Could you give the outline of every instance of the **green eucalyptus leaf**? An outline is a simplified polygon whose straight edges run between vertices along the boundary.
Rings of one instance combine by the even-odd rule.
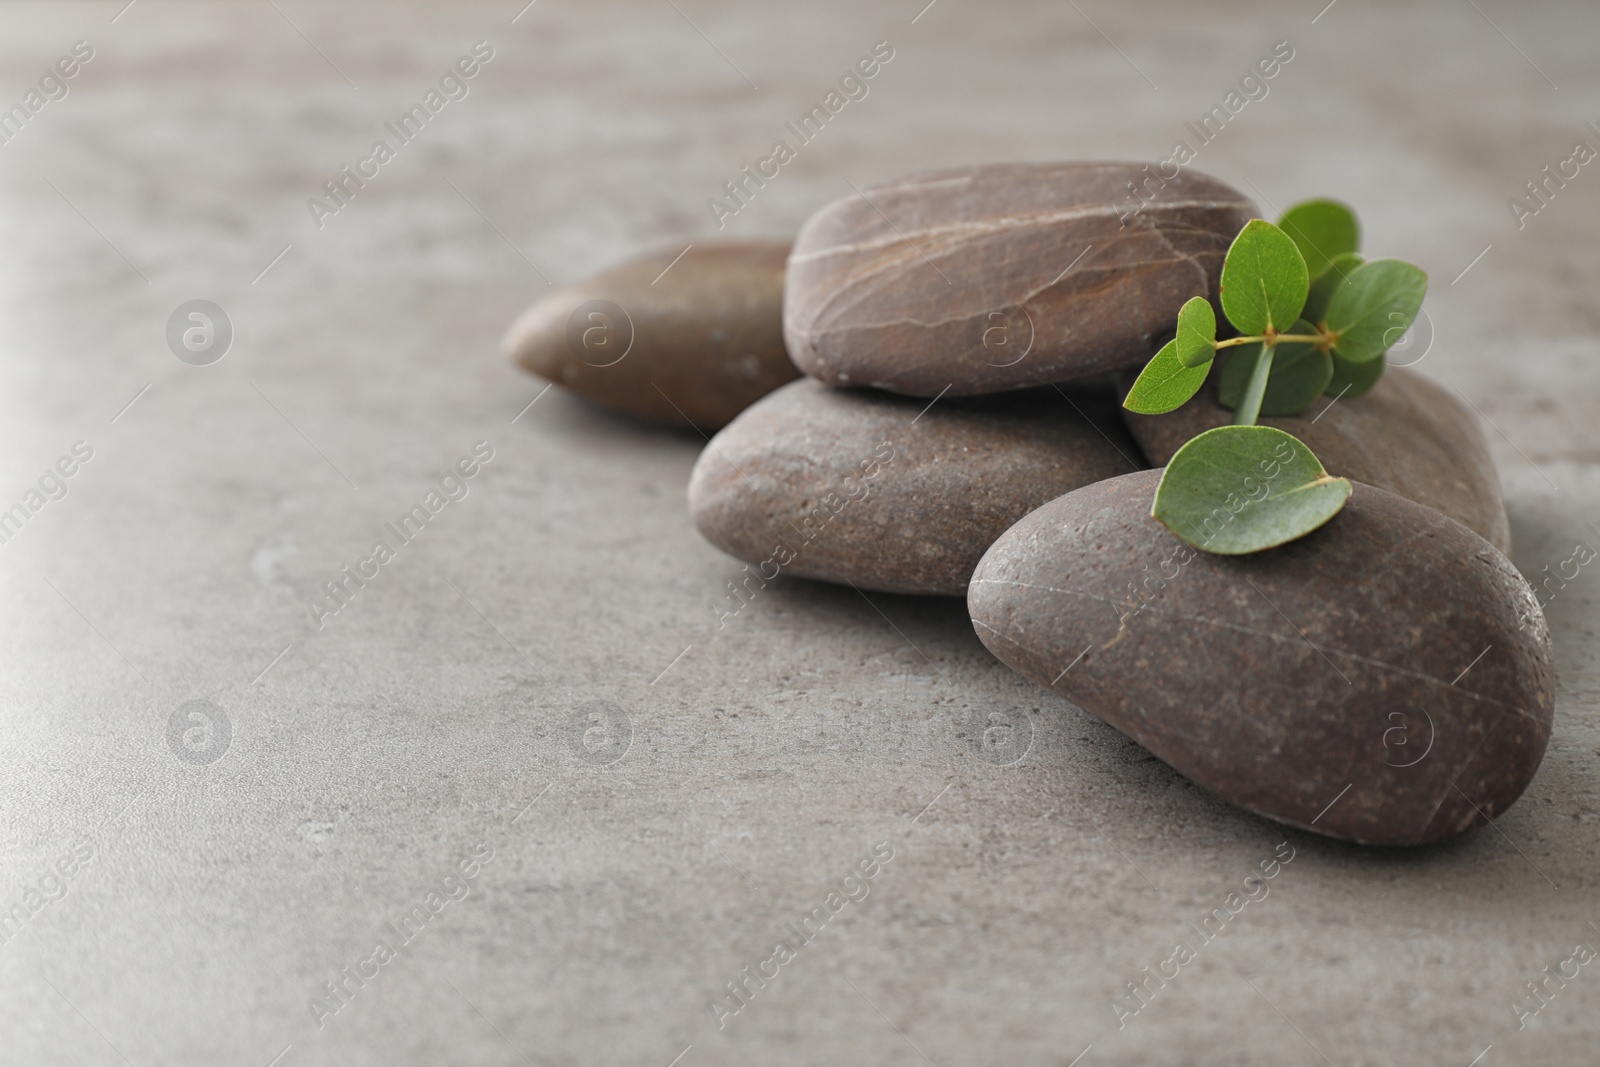
[[[1273,427],[1259,426],[1220,426],[1191,439],[1171,459],[1157,488],[1151,515],[1189,545],[1221,555],[1247,554],[1286,543],[1321,527],[1343,507],[1351,492],[1349,480],[1329,476],[1309,448],[1292,436]]]
[[[1332,260],[1340,255],[1355,252],[1360,246],[1360,227],[1353,210],[1340,202],[1329,199],[1313,199],[1294,205],[1283,214],[1278,224],[1293,240],[1305,260],[1310,278],[1314,280],[1324,273]]]
[[[1329,301],[1324,321],[1328,329],[1336,334],[1335,351],[1352,362],[1364,362],[1378,358],[1408,331],[1420,308],[1427,289],[1427,275],[1418,267],[1400,260],[1387,259],[1368,262],[1355,269],[1337,285]]]
[[[1311,285],[1305,305],[1302,311],[1302,318],[1313,323],[1320,323],[1324,320],[1328,303],[1334,291],[1344,278],[1365,262],[1359,254],[1348,253],[1333,257],[1328,267]]]
[[[1259,415],[1276,417],[1294,415],[1304,411],[1322,394],[1334,374],[1332,360],[1330,353],[1308,346],[1301,357],[1291,361],[1284,360],[1284,349],[1290,346],[1279,345],[1278,358],[1273,365]]]
[[[1387,362],[1383,359],[1376,359],[1358,363],[1349,360],[1335,353],[1332,358],[1333,375],[1324,392],[1330,395],[1345,398],[1361,396],[1372,388],[1382,376]]]
[[[1123,403],[1128,410],[1143,414],[1162,414],[1175,410],[1189,400],[1202,386],[1210,370],[1209,363],[1187,368],[1177,357],[1177,343],[1175,339],[1162,347],[1150,361],[1134,383]]]
[[[1187,301],[1179,311],[1176,341],[1176,356],[1185,367],[1200,367],[1210,362],[1215,354],[1216,321],[1215,314],[1209,302],[1203,297],[1196,296]]]
[[[1333,362],[1329,354],[1308,343],[1291,342],[1278,344],[1259,412],[1263,416],[1283,416],[1295,414],[1305,409],[1323,393],[1333,375]],[[1223,363],[1218,380],[1218,400],[1229,409],[1237,410],[1264,346],[1257,343],[1238,347]],[[1289,331],[1296,334],[1312,332],[1312,326],[1302,320]]]
[[[1257,219],[1249,222],[1235,239],[1228,252],[1221,272],[1220,299],[1225,314],[1234,327],[1243,335],[1261,335],[1271,327],[1283,332],[1285,327],[1299,318],[1308,293],[1309,278],[1305,262],[1294,242],[1283,230],[1263,220]]]

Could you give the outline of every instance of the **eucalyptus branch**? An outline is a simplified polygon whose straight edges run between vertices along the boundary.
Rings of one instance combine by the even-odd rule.
[[[1254,343],[1276,344],[1282,342],[1296,342],[1330,346],[1336,342],[1336,338],[1327,333],[1317,333],[1315,334],[1283,334],[1242,336],[1214,342],[1213,347],[1218,350],[1225,348]]]
[[[1233,349],[1219,372],[1215,399],[1235,412],[1233,423],[1201,433],[1172,455],[1157,490],[1151,514],[1189,544],[1214,553],[1241,554],[1269,548],[1309,533],[1338,513],[1352,490],[1347,480],[1329,476],[1311,451],[1292,435],[1256,423],[1261,416],[1297,415],[1323,393],[1357,396],[1374,386],[1384,370],[1383,353],[1410,328],[1426,293],[1427,276],[1415,266],[1395,260],[1363,261],[1358,254],[1359,228],[1352,211],[1337,202],[1322,200],[1295,205],[1275,225],[1259,219],[1249,223],[1234,241],[1224,261],[1218,295],[1223,315],[1239,335],[1218,341],[1215,310],[1203,294],[1189,299],[1179,311],[1176,336],[1154,355],[1129,391],[1123,406],[1146,416],[1167,413],[1187,404],[1207,381],[1219,351]],[[1254,495],[1263,479],[1270,486],[1266,497]]]

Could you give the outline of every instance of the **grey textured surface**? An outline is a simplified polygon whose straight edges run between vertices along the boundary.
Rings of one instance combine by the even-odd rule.
[[[961,607],[794,583],[769,588],[721,631],[710,603],[739,566],[697,538],[682,499],[697,440],[638,429],[552,391],[518,418],[539,387],[504,363],[495,345],[514,315],[546,289],[639,250],[716,233],[705,203],[881,38],[897,56],[722,232],[786,236],[817,206],[860,185],[916,169],[1004,159],[1159,157],[1280,38],[1296,56],[1194,161],[1271,205],[1331,193],[1360,207],[1371,251],[1413,259],[1431,272],[1434,345],[1419,369],[1458,388],[1489,418],[1523,572],[1557,571],[1600,518],[1600,440],[1594,431],[1600,177],[1588,166],[1519,230],[1505,202],[1600,119],[1599,10],[1575,4],[1015,4],[669,5],[518,4],[183,4],[146,1],[0,6],[0,101],[8,106],[79,38],[96,58],[0,152],[0,497],[8,507],[80,439],[95,455],[1,550],[1,903],[25,916],[0,949],[0,1061],[23,1064],[821,1064],[1371,1064],[1544,1064],[1584,1062],[1600,1039],[1600,975],[1588,964],[1519,1032],[1511,1003],[1597,931],[1598,568],[1588,565],[1548,605],[1560,679],[1550,754],[1528,794],[1495,826],[1441,849],[1389,854],[1313,841],[1210,799],[1117,734],[997,664],[976,641]],[[481,38],[496,58],[319,231],[304,203]],[[307,603],[480,439],[495,458],[351,603],[317,629]],[[707,1005],[883,841],[895,858],[719,1032]],[[1110,1005],[1286,839],[1295,859],[1120,1032]],[[494,859],[323,1027],[307,1005],[483,841]],[[231,353],[210,368],[180,364],[162,336],[172,309],[195,297],[221,303],[238,331]],[[173,711],[202,698],[227,712],[232,741],[209,765],[178,759],[166,736]],[[78,840],[94,854],[56,901],[27,897]],[[991,715],[1009,716],[1031,745],[995,748],[973,744]],[[613,704],[627,713],[632,745],[613,763],[603,720]],[[572,717],[601,716],[589,749],[573,742]]]

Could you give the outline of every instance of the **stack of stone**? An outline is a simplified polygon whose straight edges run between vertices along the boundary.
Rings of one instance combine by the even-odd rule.
[[[732,245],[644,259],[545,299],[515,327],[507,342],[523,366],[634,414],[716,430],[690,478],[689,506],[697,528],[762,582],[790,574],[892,593],[966,595],[977,634],[999,659],[1130,735],[1193,780],[1250,809],[1289,824],[1365,843],[1414,844],[1450,837],[1503,811],[1532,779],[1549,737],[1554,685],[1547,631],[1535,596],[1508,560],[1509,532],[1496,475],[1475,419],[1449,392],[1411,371],[1391,367],[1371,392],[1264,422],[1301,438],[1332,472],[1356,484],[1349,506],[1323,528],[1287,546],[1243,558],[1205,555],[1178,541],[1148,514],[1162,463],[1198,432],[1232,421],[1210,384],[1175,414],[1146,418],[1120,409],[1121,387],[1174,332],[1179,306],[1198,293],[1216,302],[1223,257],[1257,207],[1226,184],[1188,171],[1161,183],[1129,164],[1008,164],[915,175],[827,205],[804,225],[785,261],[782,245]]]

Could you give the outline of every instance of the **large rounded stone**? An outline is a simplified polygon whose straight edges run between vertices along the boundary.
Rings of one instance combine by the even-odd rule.
[[[1509,556],[1511,548],[1510,530],[1497,474],[1475,414],[1448,390],[1419,373],[1402,368],[1388,368],[1373,389],[1360,397],[1317,401],[1299,415],[1261,418],[1258,422],[1287,431],[1308,445],[1330,473],[1385,489],[1436,509],[1469,527]],[[1122,411],[1150,463],[1164,466],[1184,443],[1206,430],[1233,422],[1233,412],[1217,403],[1215,373],[1198,394],[1175,412],[1155,417]]]
[[[1531,589],[1501,553],[1460,523],[1402,497],[1358,483],[1346,508],[1323,528],[1280,548],[1249,556],[1225,557],[1195,552],[1148,515],[1160,470],[1103,481],[1050,502],[1009,529],[984,556],[970,584],[968,604],[979,637],[999,659],[1122,731],[1196,783],[1254,812],[1305,830],[1369,844],[1415,845],[1451,837],[1502,813],[1521,794],[1539,766],[1552,726],[1554,673],[1546,623]]]
[[[833,202],[811,217],[798,235],[788,265],[784,330],[793,359],[804,372],[832,385],[873,387],[915,396],[982,394],[1063,381],[1140,365],[1174,332],[1181,303],[1197,294],[1216,298],[1221,263],[1232,240],[1257,210],[1249,199],[1214,179],[1188,171],[1159,185],[1150,168],[1128,163],[1059,163],[975,166],[915,175]]]
[[[674,425],[692,424],[705,432],[719,428],[756,400],[799,375],[784,349],[781,313],[786,241],[696,243],[674,263],[682,249],[671,249],[636,258],[549,293],[517,318],[502,342],[508,357],[526,369],[607,406],[644,419]]]
[[[1114,394],[1043,392],[970,400],[912,400],[875,392],[834,390],[807,379],[790,384],[754,405],[714,438],[695,465],[689,488],[689,508],[700,531],[712,544],[753,565],[748,580],[760,583],[783,573],[899,593],[960,595],[984,550],[1014,521],[1060,493],[1137,468],[1137,451],[1116,416]]]

